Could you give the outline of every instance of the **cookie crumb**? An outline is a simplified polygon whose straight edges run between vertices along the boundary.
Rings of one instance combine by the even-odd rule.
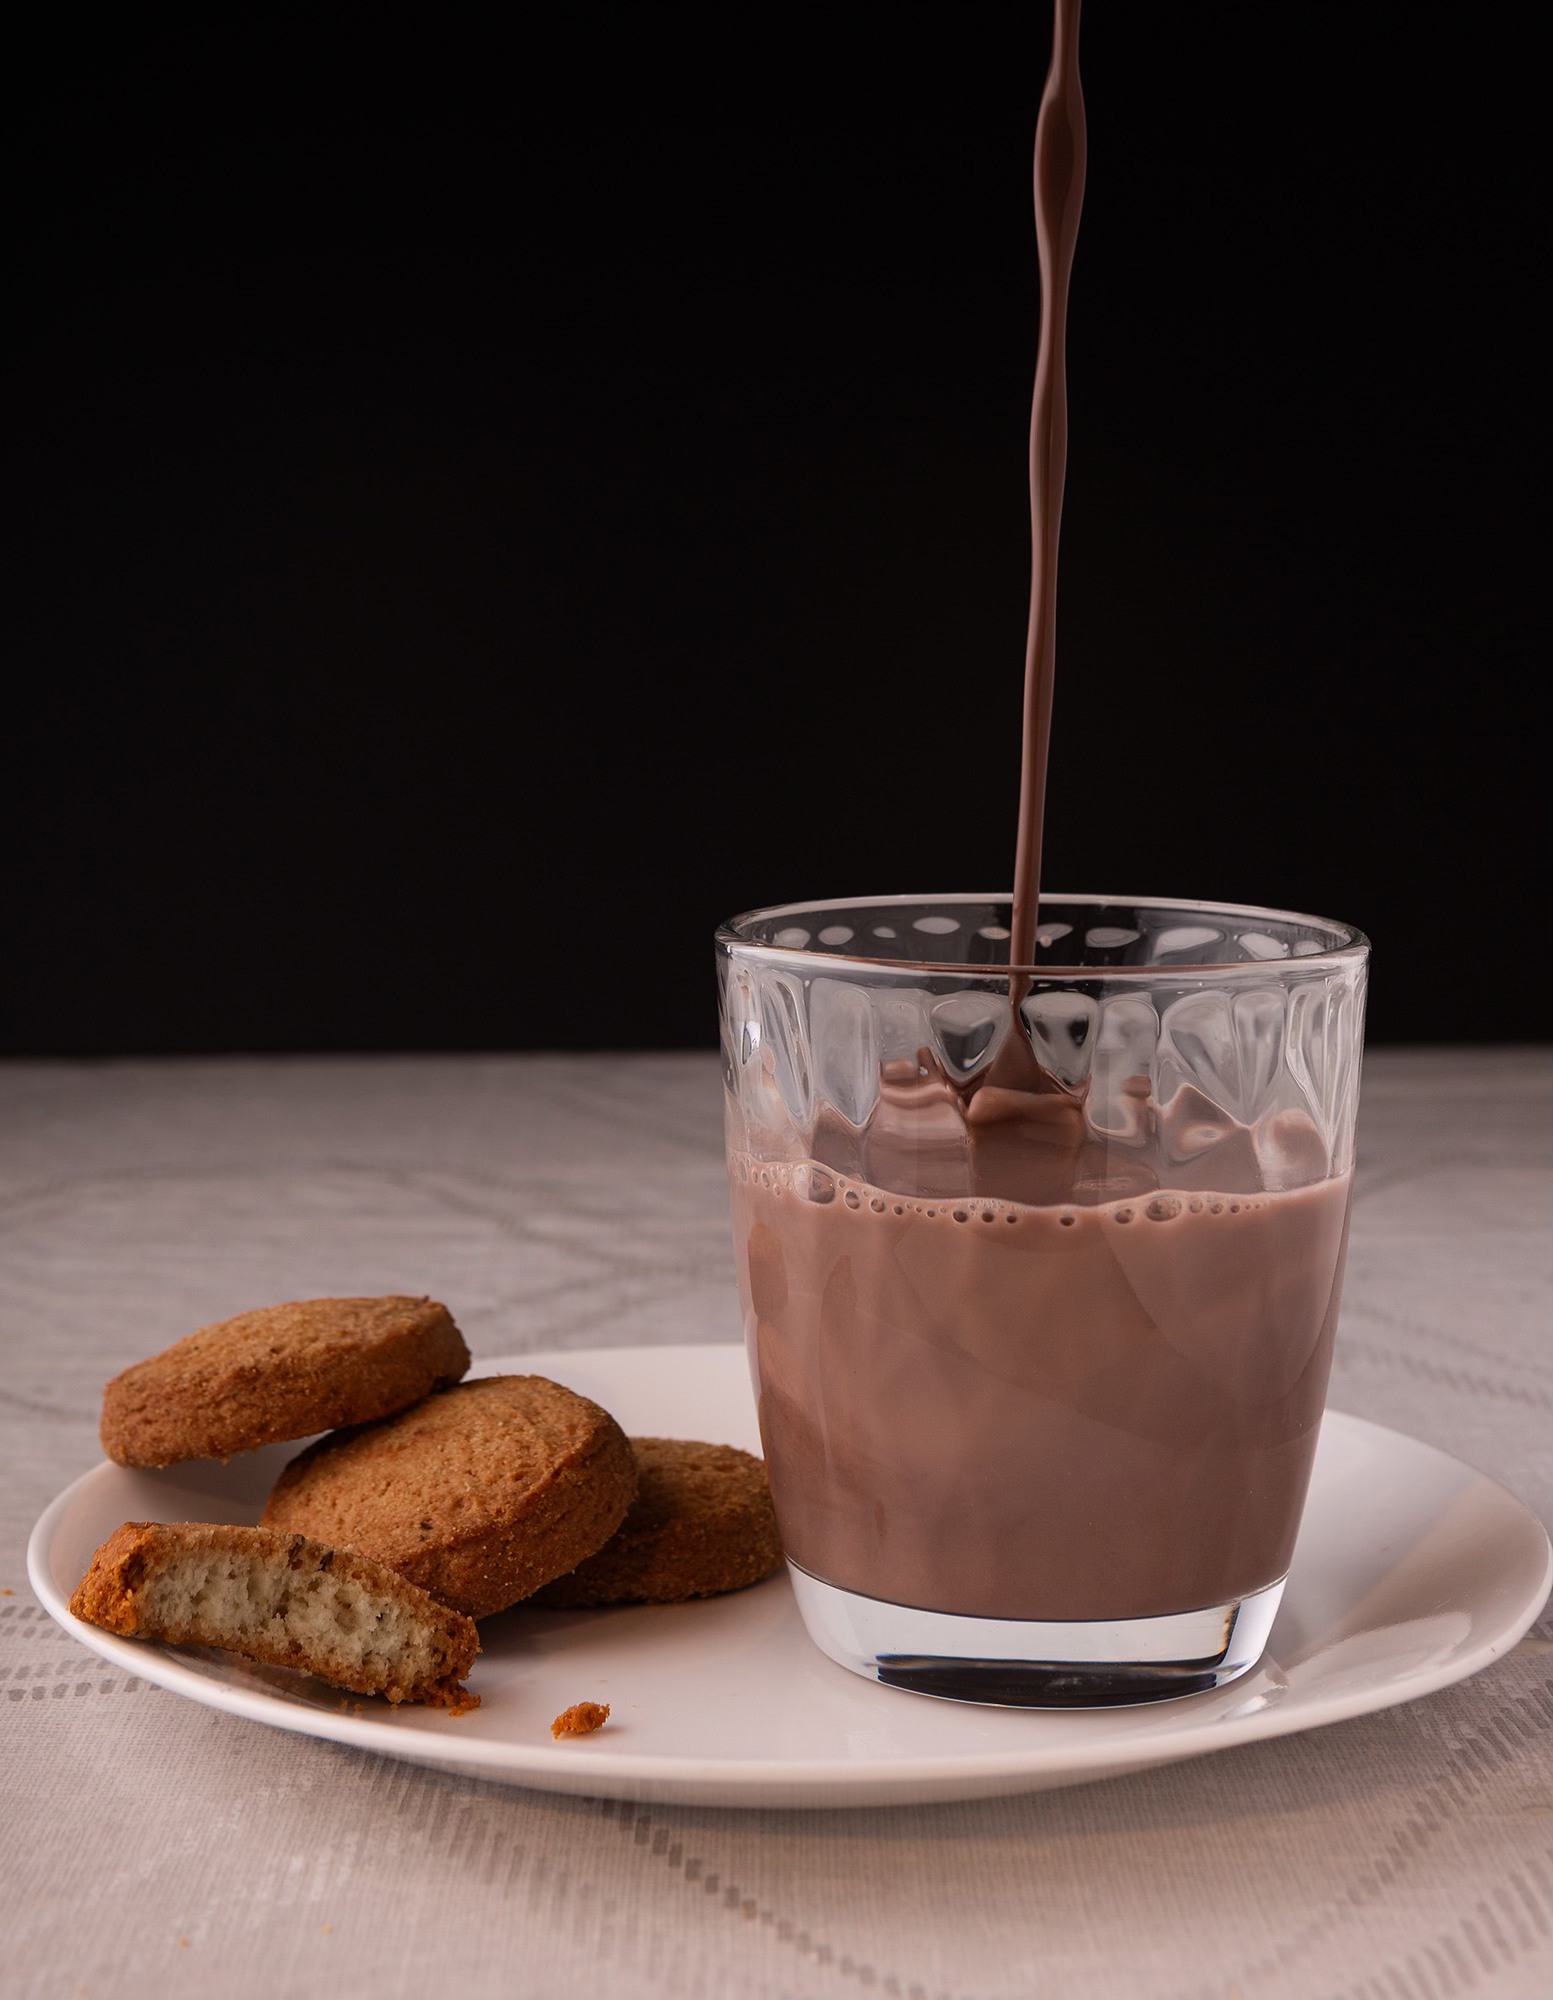
[[[14,1591],[9,1587],[0,1589],[0,1596],[10,1597],[14,1595]]]
[[[585,1701],[570,1706],[554,1719],[550,1727],[553,1738],[585,1735],[596,1731],[609,1719],[610,1705]]]

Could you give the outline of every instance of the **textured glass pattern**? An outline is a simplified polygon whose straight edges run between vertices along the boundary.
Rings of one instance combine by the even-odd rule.
[[[1007,970],[1007,902],[996,898],[950,898],[793,906],[736,920],[718,936],[730,1140],[755,1159],[814,1158],[865,1172],[884,1078],[942,1078],[952,1092],[971,1093],[997,1062],[1014,1028],[1015,987],[1021,1031],[1107,1161],[1092,1198],[1114,1195],[1115,1168],[1152,1184],[1289,1189],[1344,1172],[1352,1165],[1367,963],[1366,941],[1341,925],[1264,910],[1092,898],[1042,899],[1041,962],[1026,975]]]

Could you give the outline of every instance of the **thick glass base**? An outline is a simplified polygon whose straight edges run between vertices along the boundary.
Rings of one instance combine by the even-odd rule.
[[[1222,1686],[1252,1669],[1264,1651],[1284,1589],[1283,1579],[1230,1604],[1172,1615],[1113,1621],[1017,1621],[950,1614],[897,1605],[831,1586],[789,1561],[789,1570],[805,1626],[816,1645],[837,1663],[871,1680],[942,1699],[1015,1707],[1066,1709],[1134,1705],[1179,1697]]]

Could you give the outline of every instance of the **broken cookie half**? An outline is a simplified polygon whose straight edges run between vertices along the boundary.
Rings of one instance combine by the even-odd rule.
[[[479,1704],[462,1684],[480,1647],[474,1623],[372,1558],[284,1530],[212,1524],[126,1522],[100,1547],[69,1604],[73,1616],[122,1636],[222,1648],[263,1664],[300,1669],[354,1693],[383,1696],[392,1703],[419,1702],[461,1713]]]

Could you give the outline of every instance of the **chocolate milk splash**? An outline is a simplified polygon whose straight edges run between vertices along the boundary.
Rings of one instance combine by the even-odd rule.
[[[1034,170],[1034,200],[1042,302],[1030,435],[1032,571],[1025,677],[1019,820],[1009,954],[1011,966],[1034,964],[1042,839],[1054,673],[1057,561],[1067,452],[1066,333],[1070,279],[1083,199],[1087,152],[1085,112],[1078,63],[1080,0],[1056,0],[1052,59],[1038,118]]]

